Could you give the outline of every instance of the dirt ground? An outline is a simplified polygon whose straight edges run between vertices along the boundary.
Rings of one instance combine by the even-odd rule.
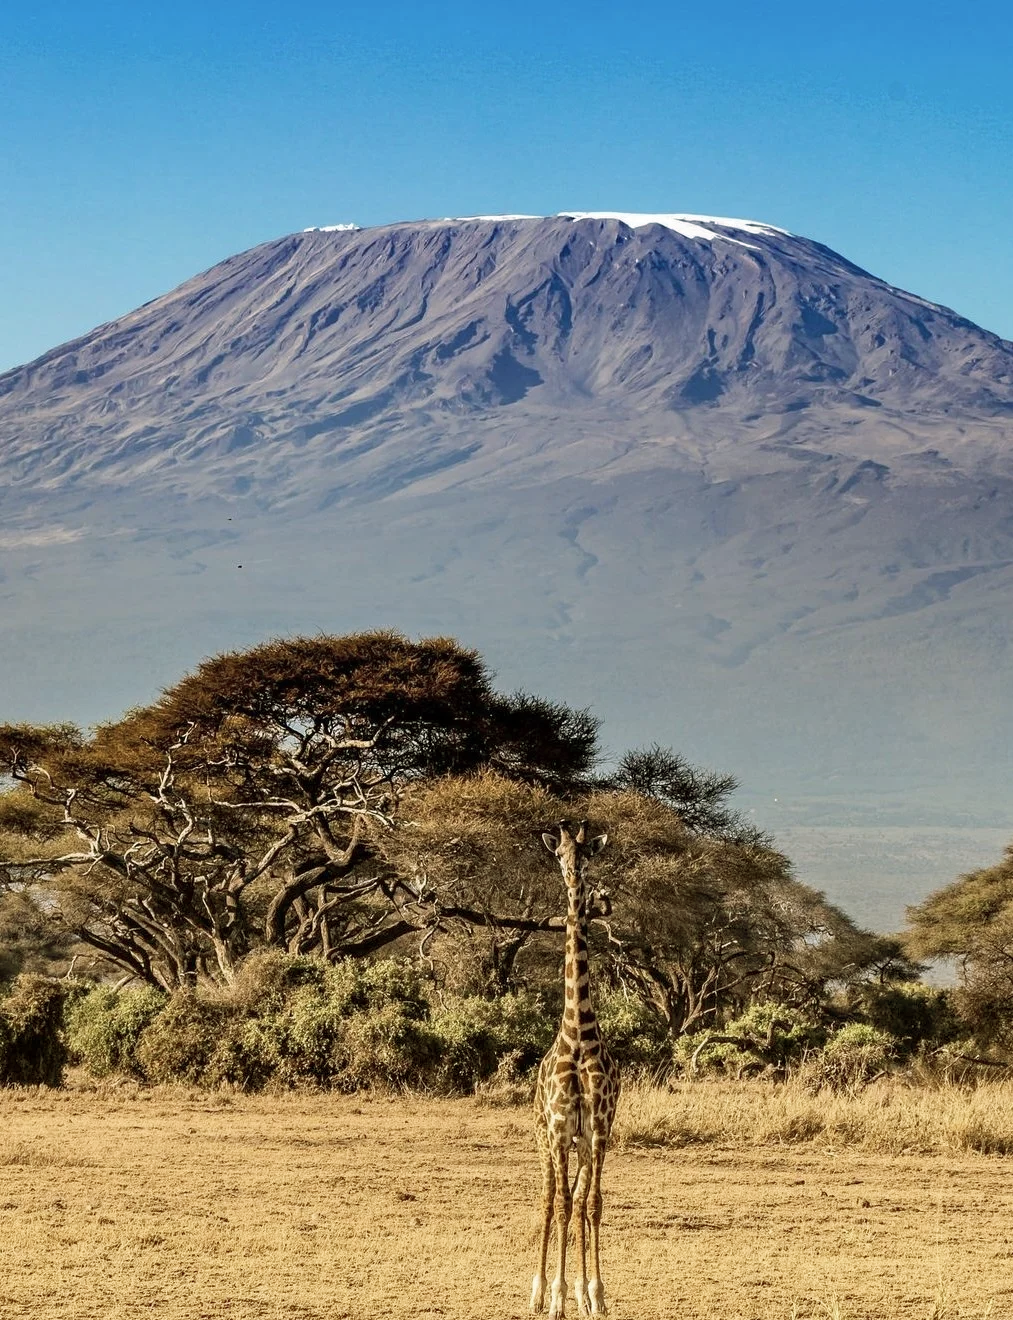
[[[344,1317],[524,1317],[535,1254],[536,1163],[527,1110],[484,1107],[475,1102],[323,1096],[249,1097],[209,1096],[111,1089],[46,1093],[0,1092],[0,1317],[4,1320],[295,1320],[340,1320]],[[613,1320],[720,1317],[725,1320],[1013,1317],[1013,1160],[986,1156],[882,1156],[809,1147],[705,1147],[613,1150],[606,1161],[603,1254]]]

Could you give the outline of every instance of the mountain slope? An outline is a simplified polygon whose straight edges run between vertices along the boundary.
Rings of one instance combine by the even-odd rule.
[[[486,652],[502,681],[595,708],[613,750],[659,738],[699,761],[738,772],[760,823],[793,832],[831,828],[856,846],[810,875],[866,919],[894,925],[903,903],[949,876],[931,868],[869,870],[866,840],[928,824],[964,842],[1007,823],[1013,704],[1006,676],[1013,647],[1013,346],[947,310],[892,288],[819,244],[758,223],[684,216],[482,217],[296,234],[233,257],[144,307],[0,378],[0,718],[102,718],[146,698],[206,653],[282,632],[381,626],[455,634]]]
[[[159,472],[181,490],[234,489],[270,469],[269,499],[300,494],[305,466],[340,471],[351,458],[359,483],[384,489],[417,480],[421,471],[466,465],[455,480],[478,475],[474,454],[539,471],[540,438],[510,439],[533,416],[575,438],[587,432],[662,442],[695,461],[734,430],[755,439],[805,443],[833,429],[877,437],[875,445],[844,445],[864,456],[899,433],[902,449],[915,419],[934,425],[953,416],[982,423],[980,448],[990,451],[990,424],[1013,417],[1013,347],[952,313],[891,288],[820,245],[765,226],[678,222],[629,225],[617,219],[587,217],[430,222],[357,231],[312,231],[271,242],[220,264],[172,293],[0,379],[0,474],[9,480],[60,484],[68,478],[131,481]]]

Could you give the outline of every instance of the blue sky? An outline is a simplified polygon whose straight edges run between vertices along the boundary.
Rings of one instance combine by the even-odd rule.
[[[307,225],[352,221],[365,225],[425,216],[594,209],[701,212],[766,220],[820,240],[893,283],[955,308],[988,328],[1013,339],[1013,17],[1007,4],[855,3],[843,12],[817,4],[702,4],[492,3],[214,3],[15,3],[5,9],[0,72],[0,370],[16,364],[144,302],[235,251]]]

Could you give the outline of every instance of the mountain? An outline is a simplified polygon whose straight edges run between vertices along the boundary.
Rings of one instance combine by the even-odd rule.
[[[818,243],[757,222],[694,216],[573,213],[554,217],[507,216],[306,230],[230,258],[164,296],[0,378],[0,654],[7,692],[0,718],[101,718],[147,697],[209,651],[256,641],[268,633],[383,625],[452,633],[484,650],[502,681],[595,707],[613,749],[656,738],[743,778],[746,802],[764,825],[792,836],[815,879],[881,925],[897,920],[902,903],[988,855],[1006,822],[1013,704],[1008,688],[1013,577],[1013,346],[946,309],[892,287]],[[868,841],[886,832],[893,862],[870,870]],[[943,842],[918,863],[920,830]]]
[[[833,431],[863,437],[846,449],[875,461],[890,453],[932,465],[938,456],[916,453],[923,434],[960,434],[953,420],[980,422],[980,443],[990,453],[1013,415],[1013,347],[950,312],[890,287],[819,244],[752,222],[666,216],[511,217],[306,231],[235,256],[137,311],[0,378],[0,476],[13,483],[63,485],[72,480],[131,483],[156,477],[185,493],[258,493],[263,504],[304,494],[307,467],[316,470],[332,497],[383,494],[441,472],[441,481],[469,482],[509,462],[512,480],[540,470],[545,429],[590,451],[568,457],[568,468],[597,473],[603,456],[581,439],[589,432],[611,437],[617,453],[647,441],[704,468],[729,447],[752,454],[766,444],[794,450]],[[625,455],[620,467],[643,466],[639,455]]]

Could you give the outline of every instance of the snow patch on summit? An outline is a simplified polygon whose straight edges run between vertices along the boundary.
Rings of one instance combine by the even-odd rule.
[[[439,220],[418,223],[442,225],[451,224],[523,221],[534,221],[551,218],[575,221],[589,219],[616,220],[635,230],[657,224],[686,238],[711,243],[717,240],[759,251],[756,246],[719,230],[731,229],[747,234],[760,236],[779,235],[794,237],[789,231],[766,223],[743,219],[679,213],[585,212],[565,211],[550,217],[521,213],[444,217]],[[361,227],[352,223],[307,227],[303,233],[324,233],[358,231]]]
[[[745,219],[674,213],[587,212],[564,211],[551,218],[572,220],[597,219],[616,220],[634,229],[638,229],[658,224],[686,238],[711,243],[718,240],[757,250],[754,245],[714,229],[730,229],[757,236],[780,235],[791,237],[790,231],[764,223]],[[550,218],[526,214],[503,214],[444,218],[440,223],[523,221]]]
[[[636,230],[656,223],[687,238],[709,242],[718,239],[756,250],[754,245],[715,231],[711,226],[740,230],[746,233],[758,235],[778,234],[790,236],[789,231],[759,222],[749,220],[699,215],[663,213],[575,212],[561,212],[558,217],[572,220],[589,219],[614,219]]]

